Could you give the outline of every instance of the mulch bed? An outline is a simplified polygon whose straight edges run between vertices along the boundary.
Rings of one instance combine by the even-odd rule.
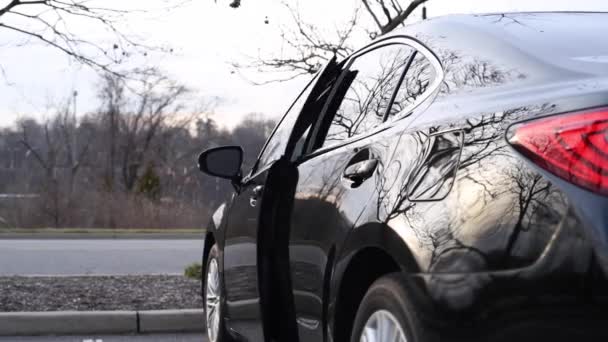
[[[98,276],[76,277],[0,277],[0,312],[30,311],[101,310],[150,310],[202,308],[201,285],[199,281],[180,276],[144,275],[140,276]]]

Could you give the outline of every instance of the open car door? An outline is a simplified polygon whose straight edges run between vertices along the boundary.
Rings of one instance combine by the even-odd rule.
[[[290,277],[288,248],[289,234],[289,220],[295,186],[297,182],[297,170],[291,163],[293,156],[298,154],[321,109],[318,104],[337,77],[340,67],[333,57],[305,88],[279,123],[264,146],[253,169],[243,180],[229,210],[225,234],[225,244],[223,254],[223,273],[226,295],[226,322],[228,333],[240,340],[257,341],[298,341]]]

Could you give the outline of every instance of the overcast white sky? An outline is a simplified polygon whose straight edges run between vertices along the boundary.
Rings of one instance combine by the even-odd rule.
[[[281,53],[283,48],[278,29],[281,25],[289,25],[290,21],[279,0],[242,0],[242,7],[236,10],[227,7],[229,0],[193,0],[189,4],[172,11],[154,9],[147,15],[132,15],[124,25],[127,31],[145,37],[149,43],[169,44],[176,52],[166,55],[155,54],[140,62],[159,66],[174,78],[198,91],[201,97],[219,98],[220,102],[215,109],[215,119],[223,125],[233,127],[246,113],[259,112],[275,117],[283,112],[307,80],[305,76],[290,82],[254,86],[238,73],[233,73],[231,62],[247,63],[249,56],[271,53]],[[0,65],[4,70],[5,76],[0,75],[0,125],[11,124],[18,117],[32,115],[42,118],[50,104],[59,102],[70,96],[73,90],[78,90],[78,113],[94,111],[99,105],[95,95],[98,75],[90,69],[76,64],[60,52],[40,44],[25,44],[22,37],[0,29]],[[508,11],[563,10],[608,11],[607,0],[429,0],[427,6],[429,17],[455,13],[474,13]],[[305,19],[329,30],[349,18],[360,0],[301,0],[299,5]],[[83,32],[100,42],[110,38],[98,32],[90,32],[90,26],[82,22],[74,22],[70,29],[75,32]],[[150,8],[155,0],[128,0],[129,6],[136,8]],[[124,8],[126,0],[99,0],[104,7]],[[266,76],[250,72],[247,77],[260,80]],[[408,22],[421,20],[418,11]],[[0,6],[9,1],[0,0]],[[267,16],[270,24],[264,23]]]

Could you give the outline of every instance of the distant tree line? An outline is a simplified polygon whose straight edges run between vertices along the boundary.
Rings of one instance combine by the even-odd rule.
[[[193,109],[187,107],[193,95],[187,88],[171,80],[155,69],[136,71],[145,78],[136,81],[110,74],[104,77],[99,88],[99,109],[83,116],[74,115],[74,103],[67,101],[53,109],[44,121],[31,118],[20,119],[13,127],[0,129],[0,228],[4,227],[157,228],[195,228],[204,226],[215,208],[225,199],[231,187],[229,183],[203,175],[196,169],[197,154],[208,147],[230,144],[243,146],[245,150],[244,168],[251,166],[275,123],[259,114],[250,114],[233,130],[221,129],[209,114],[209,105]]]

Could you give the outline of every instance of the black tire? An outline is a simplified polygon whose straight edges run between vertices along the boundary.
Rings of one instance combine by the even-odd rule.
[[[396,320],[399,324],[408,342],[422,342],[435,341],[436,339],[425,325],[417,318],[416,309],[409,298],[402,273],[393,273],[380,278],[371,285],[363,299],[357,311],[350,340],[352,342],[359,342],[364,328],[371,316],[375,313],[382,310],[388,311]]]
[[[217,264],[220,275],[218,279],[219,283],[218,291],[219,289],[220,299],[217,308],[219,311],[219,326],[217,330],[217,338],[213,341],[209,336],[209,341],[212,342],[232,342],[232,340],[226,331],[224,323],[224,301],[223,284],[221,274],[219,259],[219,249],[216,243],[214,244],[209,252],[203,278],[203,299],[205,314],[205,320],[206,332],[208,332],[207,319],[207,312],[208,308],[207,303],[207,285],[209,273],[209,268],[214,259]]]

